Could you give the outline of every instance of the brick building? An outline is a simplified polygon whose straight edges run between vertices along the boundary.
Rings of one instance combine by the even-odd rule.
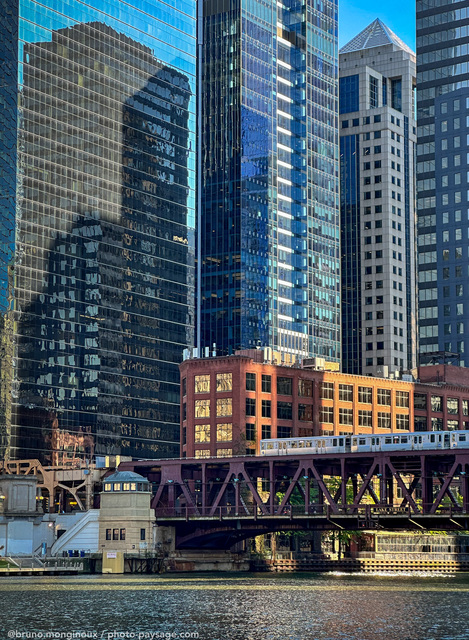
[[[457,429],[469,428],[469,372],[457,367],[437,365],[419,368],[420,382],[368,377],[264,362],[264,351],[249,350],[232,356],[185,360],[180,366],[181,378],[181,457],[200,457],[254,454],[259,451],[259,441],[264,438],[287,437],[300,437],[365,433],[385,433],[399,431]]]

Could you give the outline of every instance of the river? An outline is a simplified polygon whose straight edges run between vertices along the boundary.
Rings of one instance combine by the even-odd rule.
[[[112,576],[91,575],[74,577],[0,577],[0,639],[15,638],[132,638],[143,640],[166,638],[206,640],[469,640],[469,574],[446,575],[356,575],[298,573],[294,574],[194,574],[143,576],[132,575]]]

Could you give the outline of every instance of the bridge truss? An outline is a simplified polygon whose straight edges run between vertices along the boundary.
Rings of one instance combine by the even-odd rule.
[[[148,478],[154,487],[152,503],[158,523],[177,527],[178,546],[231,546],[237,540],[272,531],[315,529],[362,529],[366,528],[403,529],[469,529],[469,450],[408,451],[322,455],[306,454],[261,457],[251,456],[230,458],[184,459],[123,462],[119,470],[132,470]]]

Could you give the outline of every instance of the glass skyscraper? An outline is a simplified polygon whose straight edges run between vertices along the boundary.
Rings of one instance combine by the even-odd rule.
[[[469,341],[469,178],[469,123],[467,115],[469,108],[469,2],[450,2],[442,0],[417,0],[417,78],[418,100],[417,193],[418,223],[419,318],[420,353],[422,362],[428,361],[434,352],[446,351],[459,356],[461,365],[468,365]]]
[[[0,310],[1,338],[0,417],[1,455],[17,458],[36,458],[56,464],[98,454],[118,454],[155,457],[177,455],[179,444],[179,365],[184,347],[193,343],[194,280],[196,1],[180,0],[176,3],[115,1],[98,7],[75,1],[61,5],[48,0],[41,4],[27,0],[0,0],[3,59],[0,69]]]
[[[293,353],[300,357],[319,356],[335,362],[340,359],[339,215],[338,192],[338,88],[337,1],[203,0],[202,144],[201,224],[199,234],[199,345],[204,348],[216,345],[217,353],[233,353],[235,349],[269,346],[278,351]]]

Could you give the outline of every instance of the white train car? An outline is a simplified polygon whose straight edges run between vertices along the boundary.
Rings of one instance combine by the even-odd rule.
[[[304,438],[272,439],[260,440],[260,454],[266,456],[290,455],[295,454],[319,454],[394,451],[469,448],[469,431],[439,431],[437,432],[423,432],[379,434],[369,434]]]

